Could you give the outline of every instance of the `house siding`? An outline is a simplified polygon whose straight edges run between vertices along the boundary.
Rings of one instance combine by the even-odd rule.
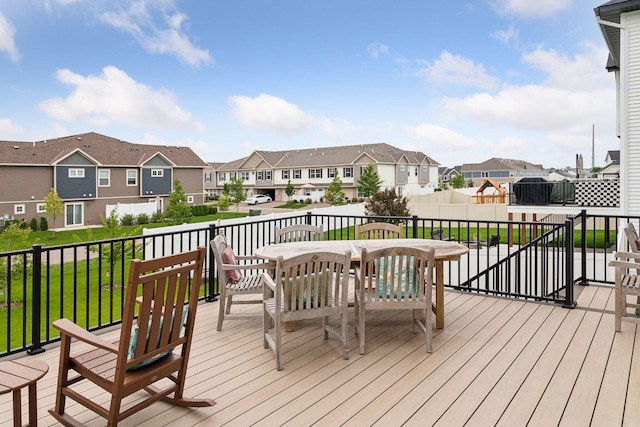
[[[97,197],[96,188],[97,188],[96,181],[97,167],[84,165],[80,166],[75,165],[73,166],[60,166],[56,167],[56,187],[59,197],[64,200],[81,199],[91,199]],[[84,178],[69,178],[69,169],[84,169]]]
[[[626,49],[626,54],[621,55],[622,59],[622,77],[627,90],[626,100],[623,93],[623,107],[627,106],[626,116],[627,126],[627,139],[622,141],[621,156],[627,160],[622,164],[629,168],[621,181],[624,187],[623,192],[623,208],[626,203],[626,211],[632,215],[640,215],[640,193],[635,189],[630,188],[630,183],[640,182],[640,104],[636,101],[640,99],[640,11],[622,15],[622,24],[628,29],[622,32],[622,47]]]

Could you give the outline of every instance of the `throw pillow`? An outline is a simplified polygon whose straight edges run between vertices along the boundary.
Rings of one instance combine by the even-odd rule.
[[[224,264],[231,265],[239,265],[235,254],[231,246],[227,246],[223,252],[223,260]],[[242,274],[240,270],[226,270],[227,280],[232,283],[238,283],[242,277]]]
[[[391,271],[392,267],[392,261],[389,257],[385,272],[385,266],[383,262],[378,261],[379,267],[379,298],[386,299],[392,298],[396,299],[399,297],[404,300],[405,296],[405,292],[407,285],[405,282],[405,276],[408,260],[409,266],[409,282],[407,297],[411,298],[413,289],[414,275],[414,258],[407,260],[407,258],[403,256],[402,258],[396,257],[395,263],[401,263],[401,272],[397,271],[392,275]],[[391,296],[393,291],[393,298]]]

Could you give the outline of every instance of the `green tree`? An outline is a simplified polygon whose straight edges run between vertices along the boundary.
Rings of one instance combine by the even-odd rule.
[[[242,201],[246,200],[246,193],[243,187],[244,181],[236,177],[232,177],[229,182],[225,183],[223,189],[223,193],[228,196],[230,201],[236,204],[236,211],[239,212],[239,205]]]
[[[460,173],[458,173],[451,178],[449,184],[450,182],[451,187],[455,189],[459,189],[465,187],[465,181],[464,174]]]
[[[357,180],[357,188],[359,193],[364,197],[370,197],[374,194],[380,191],[380,189],[382,182],[378,174],[375,170],[374,165],[370,163],[363,170],[360,176]]]
[[[341,205],[345,204],[345,194],[342,190],[342,182],[338,172],[336,168],[335,175],[331,183],[328,187],[325,194],[324,199],[326,202],[332,205]]]
[[[221,219],[222,219],[224,212],[229,210],[230,203],[229,198],[227,195],[223,194],[223,195],[219,196],[217,206],[217,208],[220,213],[220,215]]]
[[[290,180],[289,180],[286,187],[285,188],[285,193],[287,194],[288,198],[288,204],[292,203],[291,202],[291,198],[295,191],[293,184],[291,184]]]
[[[373,194],[370,199],[365,202],[365,214],[372,216],[397,216],[406,217],[410,215],[408,207],[408,199],[405,197],[398,196],[394,189],[387,189]]]
[[[63,211],[63,202],[53,187],[50,191],[45,197],[44,202],[44,210],[46,215],[52,218],[53,223],[52,232],[52,239],[56,238],[55,237],[56,218],[62,215]]]
[[[167,222],[172,225],[176,225],[190,222],[192,215],[191,209],[187,204],[187,198],[179,179],[174,179],[174,190],[169,195],[169,203],[166,209],[165,216]]]
[[[11,271],[9,276],[8,258],[4,257],[0,258],[0,289],[1,293],[0,300],[5,303],[9,303],[6,298],[7,294],[8,278],[11,277],[13,283],[23,283],[23,275],[25,271],[29,275],[32,270],[30,267],[31,262],[29,257],[16,256],[11,258]],[[20,223],[15,222],[6,227],[2,235],[2,246],[0,252],[8,251],[7,252],[20,250],[29,248],[31,245],[30,238],[31,228],[20,228]]]

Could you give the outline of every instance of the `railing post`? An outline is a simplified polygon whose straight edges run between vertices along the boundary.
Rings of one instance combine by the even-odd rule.
[[[418,234],[418,216],[414,215],[412,217],[412,238],[417,238]]]
[[[218,300],[217,295],[218,297],[219,293],[215,292],[214,285],[215,267],[216,269],[215,262],[213,252],[209,244],[208,253],[209,251],[209,256],[207,284],[207,290],[205,293],[205,301],[209,302],[213,302]],[[216,235],[216,223],[211,223],[209,227],[209,241],[212,241]]]
[[[41,259],[42,255],[42,248],[40,244],[34,244],[32,247],[32,316],[32,346],[26,351],[30,355],[40,354],[46,350],[41,343],[41,296],[42,291],[41,287],[42,267]]]
[[[574,282],[573,278],[574,274],[574,236],[573,219],[565,219],[565,262],[566,266],[565,279],[565,302],[563,303],[563,307],[572,309],[576,307],[576,303],[573,296],[573,290]]]
[[[586,239],[587,235],[587,211],[583,209],[580,213],[581,223],[581,268],[580,275],[579,284],[584,286],[588,286],[587,275],[586,273],[587,269],[587,243]]]
[[[306,220],[305,220],[307,225],[311,225],[312,223],[312,215],[310,211],[307,211],[306,214]]]

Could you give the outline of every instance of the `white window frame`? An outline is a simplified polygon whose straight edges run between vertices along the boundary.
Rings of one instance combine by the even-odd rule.
[[[36,212],[39,213],[46,213],[45,204],[46,203],[38,203],[36,206]]]
[[[310,168],[308,171],[309,176],[308,174],[309,179],[321,179],[322,177],[322,169],[320,168]]]
[[[293,172],[293,179],[301,179],[301,169],[294,169]]]
[[[330,178],[335,178],[336,168],[328,168],[327,171],[327,177]]]
[[[187,203],[189,203],[193,204],[194,202],[194,196],[187,196]]]
[[[164,177],[164,169],[151,169],[151,177]]]
[[[98,187],[110,187],[110,169],[98,169]],[[106,184],[102,184],[101,182],[103,178],[100,173],[106,173]]]
[[[481,178],[488,178],[489,176],[489,171],[481,171]]]
[[[250,175],[248,171],[245,171],[241,172],[241,179],[244,181],[248,181],[250,179]]]
[[[83,225],[84,223],[84,205],[83,203],[79,203],[75,202],[77,203],[68,203],[64,205],[64,220],[65,226],[72,226]],[[74,221],[73,223],[69,223],[67,222],[68,216],[68,208],[71,206],[79,206],[81,210],[81,215],[80,222],[78,223]],[[74,211],[74,220],[76,216]]]
[[[256,173],[256,180],[258,181],[262,181],[263,179],[263,172],[262,170],[258,170]]]
[[[25,215],[26,213],[25,204],[15,204],[14,207],[14,215]]]
[[[210,172],[205,172],[204,181],[207,182],[211,182],[212,180],[212,173]]]
[[[353,168],[351,167],[344,167],[343,170],[343,176],[344,178],[353,177]]]
[[[282,179],[290,179],[290,170],[282,170]]]
[[[405,166],[403,165],[400,166],[400,171],[403,172],[405,171]]]
[[[83,168],[69,168],[68,171],[68,178],[84,178],[85,176],[85,169]]]
[[[270,170],[265,170],[265,180],[271,180],[272,178],[272,171]]]
[[[226,173],[224,172],[220,172],[219,175],[219,181],[223,182],[226,181]]]
[[[127,169],[126,172],[126,186],[137,186],[138,184],[138,170],[134,169]],[[132,179],[135,181],[132,183],[130,183],[130,179]],[[130,176],[130,173],[133,173],[134,177]]]
[[[235,172],[231,172],[229,173],[230,179],[230,180],[237,177],[237,173]]]

